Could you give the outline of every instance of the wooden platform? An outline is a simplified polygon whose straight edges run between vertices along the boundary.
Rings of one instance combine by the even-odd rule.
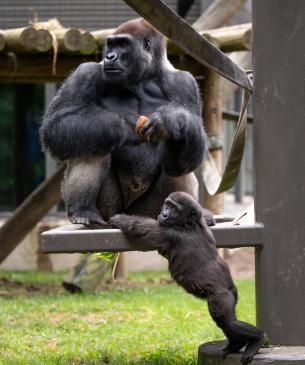
[[[71,225],[50,230],[42,234],[42,250],[46,253],[64,253],[87,252],[98,252],[107,251],[111,252],[134,251],[150,251],[162,248],[161,246],[152,246],[151,243],[143,239],[139,239],[131,238],[124,234],[119,229],[87,229],[82,225]],[[220,223],[211,228],[215,236],[218,247],[229,248],[263,246],[263,225],[258,223],[249,225],[234,225],[226,223]]]

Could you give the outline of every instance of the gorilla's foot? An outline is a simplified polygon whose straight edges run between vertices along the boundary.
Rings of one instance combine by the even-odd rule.
[[[230,353],[234,353],[237,352],[244,347],[247,343],[246,341],[234,342],[229,341],[226,347],[222,350],[223,352],[222,358],[225,359]]]
[[[69,220],[70,220],[72,224],[82,224],[88,226],[96,224],[99,225],[104,226],[108,226],[108,225],[103,219],[98,212],[97,212],[93,210],[83,210],[75,212],[69,216]]]
[[[252,362],[253,358],[257,353],[262,346],[263,344],[264,338],[262,335],[262,338],[254,339],[250,342],[247,345],[242,355],[241,361],[243,365],[246,365]]]

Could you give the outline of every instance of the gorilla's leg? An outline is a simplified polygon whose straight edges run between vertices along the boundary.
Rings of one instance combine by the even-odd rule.
[[[116,185],[112,175],[111,162],[111,155],[104,155],[106,156],[92,157],[87,157],[77,158],[69,160],[62,188],[63,192],[63,196],[66,206],[69,218],[72,223],[78,223],[87,225],[94,224],[106,225],[106,224],[101,215],[104,216],[100,211],[101,207],[98,198],[101,191],[101,187],[106,186],[108,201],[115,195],[109,191],[109,185],[115,190]],[[106,211],[109,209],[106,206]]]
[[[128,207],[127,212],[129,214],[133,214],[147,216],[152,218],[156,218],[159,214],[165,199],[170,193],[177,191],[183,191],[188,193],[192,196],[197,200],[198,198],[198,182],[193,172],[179,177],[173,177],[168,175],[163,171],[158,177],[151,185],[149,189],[138,199]]]
[[[209,311],[213,319],[216,323],[223,331],[229,341],[227,346],[224,350],[224,358],[230,353],[238,351],[245,346],[246,346],[241,359],[243,365],[245,365],[251,362],[254,356],[258,351],[262,345],[264,336],[264,332],[253,325],[247,323],[236,319],[235,312],[236,298],[232,291],[224,288],[220,288],[212,294],[208,296],[208,303]]]

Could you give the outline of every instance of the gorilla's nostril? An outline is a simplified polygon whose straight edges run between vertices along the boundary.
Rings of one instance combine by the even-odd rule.
[[[106,59],[106,60],[111,61],[112,61],[116,60],[117,56],[115,52],[109,52],[108,54],[107,52]]]
[[[138,191],[141,187],[141,185],[137,183],[133,183],[132,186],[132,190],[134,191]]]

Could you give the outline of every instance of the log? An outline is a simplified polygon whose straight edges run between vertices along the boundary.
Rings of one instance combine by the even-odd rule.
[[[252,52],[246,51],[244,52],[232,52],[229,56],[232,60],[238,64],[243,68],[247,70],[252,68]],[[223,105],[227,104],[230,100],[232,97],[234,93],[238,88],[238,86],[231,82],[223,78],[222,81],[222,87],[221,85],[222,91],[221,96]]]
[[[0,31],[0,53],[5,47],[5,39],[4,35],[2,31]]]
[[[37,29],[33,27],[27,27],[2,31],[0,34],[0,53],[3,48],[5,52],[13,51],[17,53],[46,52],[50,50],[53,46],[52,32],[55,36],[58,43],[58,53],[74,53],[79,51],[80,54],[89,55],[95,53],[97,48],[102,49],[105,44],[107,36],[113,33],[114,29],[110,29],[95,31],[90,33],[86,32],[81,33],[78,29],[59,29],[52,31],[45,29]],[[252,28],[250,23],[235,26],[217,29],[208,30],[201,33],[209,40],[218,44],[220,49],[225,52],[251,49],[252,37]],[[168,51],[169,55],[180,55],[185,53],[169,40],[168,45]],[[8,44],[4,49],[4,43]]]
[[[220,49],[224,52],[247,50],[251,49],[252,41],[252,23],[246,23],[235,26],[231,26],[223,28],[206,30],[206,31],[200,33],[210,41],[217,44]],[[99,49],[102,49],[105,45],[107,37],[113,33],[115,29],[107,29],[105,30],[100,30],[91,32],[91,34],[95,39]],[[167,50],[169,55],[184,55],[185,53],[176,45],[169,40],[168,39]]]
[[[58,44],[58,49],[59,53],[69,53],[79,51],[81,47],[81,32],[77,29],[62,29],[54,31]]]
[[[2,33],[4,36],[6,44],[5,52],[21,52],[19,53],[34,51],[36,50],[37,38],[37,30],[32,27],[27,27],[25,28],[19,28],[15,29],[3,30]]]
[[[92,31],[91,34],[95,39],[99,49],[103,49],[106,43],[106,38],[110,35],[112,35],[115,30],[116,29],[106,29],[104,30],[100,30]]]
[[[37,32],[37,36],[36,45],[35,49],[39,52],[47,52],[51,50],[53,46],[53,41],[51,33],[47,30],[45,29],[38,29]]]
[[[252,46],[252,23],[246,23],[237,26],[227,27],[211,30],[203,33],[203,36],[209,36],[216,40],[217,44],[218,44],[220,49],[224,52],[240,51],[245,50],[250,50]]]
[[[88,32],[84,32],[81,34],[80,45],[80,53],[83,55],[89,55],[95,53],[95,52],[97,48],[97,44],[95,39],[93,35]]]
[[[212,29],[220,27],[227,23],[237,12],[244,4],[246,0],[215,0],[208,8],[193,24],[193,26],[197,31],[202,32],[207,29]]]
[[[224,52],[250,50],[252,45],[252,23],[246,23],[236,26],[232,26],[223,28],[207,30],[200,33],[212,43],[214,43]],[[168,54],[173,55],[181,55],[186,53],[172,42],[168,41]]]
[[[35,226],[52,207],[60,201],[61,197],[60,187],[66,166],[66,163],[62,163],[56,172],[51,177],[46,180],[35,189],[15,211],[12,216],[8,219],[0,229],[0,263],[7,257],[22,240]]]

